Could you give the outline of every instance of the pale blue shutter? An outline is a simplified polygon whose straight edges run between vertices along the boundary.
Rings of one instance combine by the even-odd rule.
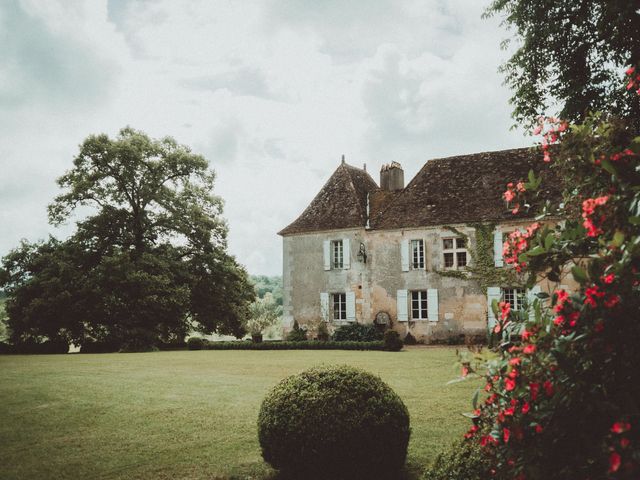
[[[331,254],[330,249],[331,245],[329,240],[325,240],[323,243],[324,268],[324,270],[330,270],[331,268]]]
[[[329,321],[329,294],[326,292],[322,292],[321,291],[320,296],[321,316],[324,321]]]
[[[401,267],[403,272],[409,271],[409,241],[407,240],[402,240],[400,245],[401,249]]]
[[[503,247],[502,232],[499,228],[494,231],[494,263],[495,267],[501,267],[504,265],[503,254]]]
[[[344,238],[343,241],[343,268],[348,269],[350,268],[351,251],[350,246],[350,241],[348,238]]]
[[[355,304],[355,292],[346,292],[346,320],[352,322],[356,321]]]
[[[501,291],[500,287],[488,287],[487,290],[488,317],[488,326],[492,331],[496,324],[496,318],[492,308],[492,304],[493,300],[500,301],[501,295]]]
[[[397,290],[397,317],[398,321],[404,322],[408,321],[408,290]]]
[[[439,314],[438,299],[438,289],[427,289],[427,300],[428,320],[432,322],[437,322]]]

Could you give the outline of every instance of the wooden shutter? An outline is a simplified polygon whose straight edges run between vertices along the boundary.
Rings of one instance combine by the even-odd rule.
[[[355,307],[355,292],[346,292],[346,320],[351,322],[355,322],[356,318]]]
[[[350,245],[350,241],[348,238],[344,238],[343,241],[343,268],[345,269],[349,269],[350,267],[351,252]]]
[[[405,272],[409,271],[409,240],[405,240],[403,239],[400,246],[401,248],[401,267],[403,272]]]
[[[408,290],[397,290],[397,320],[403,322],[408,321]]]
[[[501,291],[500,287],[488,287],[487,290],[488,317],[488,326],[492,331],[496,324],[496,318],[493,311],[492,307],[492,303],[494,299],[499,303],[501,296]]]
[[[325,240],[323,243],[324,266],[324,270],[330,270],[331,268],[331,250],[330,252],[331,243],[329,240]]]
[[[503,249],[502,232],[499,228],[494,231],[494,263],[495,267],[501,267],[504,265],[503,254]]]
[[[432,322],[437,322],[438,320],[439,307],[438,306],[438,289],[427,289],[427,302],[428,320]]]
[[[324,321],[329,321],[330,316],[329,315],[329,294],[326,292],[321,292],[320,295],[320,299],[321,315]]]

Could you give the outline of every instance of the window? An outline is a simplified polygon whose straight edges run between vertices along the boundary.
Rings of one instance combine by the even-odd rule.
[[[420,240],[411,240],[411,264],[413,269],[424,269],[425,267],[424,242],[421,238]]]
[[[502,300],[509,303],[512,310],[516,311],[522,309],[525,296],[525,290],[521,288],[503,288],[501,294]]]
[[[411,291],[411,311],[412,313],[411,318],[415,320],[425,320],[428,318],[427,303],[427,291]]]
[[[338,321],[344,321],[347,319],[346,310],[346,293],[335,293],[331,295],[332,299],[333,313],[333,320]]]
[[[343,269],[343,259],[344,261],[343,252],[343,240],[336,240],[331,242],[332,262],[332,268],[337,269]]]
[[[443,241],[444,267],[454,269],[459,268],[463,268],[467,266],[467,260],[466,239],[458,237],[459,238],[444,238]]]

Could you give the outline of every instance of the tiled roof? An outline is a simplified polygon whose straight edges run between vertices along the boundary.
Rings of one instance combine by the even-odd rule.
[[[534,149],[523,148],[457,156],[432,160],[428,161],[401,193],[371,220],[372,228],[382,229],[406,228],[467,222],[512,220],[519,217],[524,218],[531,215],[524,212],[514,216],[507,207],[502,197],[508,182],[527,178],[528,172],[532,169],[543,177],[540,198],[559,198],[560,193],[559,182],[542,159],[542,155]]]
[[[465,155],[429,160],[404,189],[396,192],[388,192],[380,190],[368,172],[342,163],[304,212],[291,224],[278,234],[282,235],[366,226],[366,212],[367,193],[370,193],[370,225],[372,229],[396,229],[438,225],[509,220],[528,217],[526,212],[513,216],[501,196],[507,182],[526,178],[530,168],[543,177],[540,198],[557,199],[560,195],[559,181],[544,162],[540,153],[533,149],[524,148]]]
[[[278,233],[281,235],[357,227],[364,227],[367,220],[366,216],[367,193],[373,193],[378,190],[378,186],[368,173],[361,169],[342,163],[336,170],[310,204],[296,220]]]

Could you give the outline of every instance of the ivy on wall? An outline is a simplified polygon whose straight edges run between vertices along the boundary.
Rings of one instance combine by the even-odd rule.
[[[472,223],[465,226],[475,229],[475,244],[471,243],[468,235],[454,227],[446,226],[444,228],[465,239],[468,254],[471,259],[464,270],[436,270],[435,272],[441,276],[461,279],[476,282],[486,296],[488,286],[505,286],[522,287],[525,282],[512,268],[496,267],[493,254],[493,233],[496,227],[496,223]]]

